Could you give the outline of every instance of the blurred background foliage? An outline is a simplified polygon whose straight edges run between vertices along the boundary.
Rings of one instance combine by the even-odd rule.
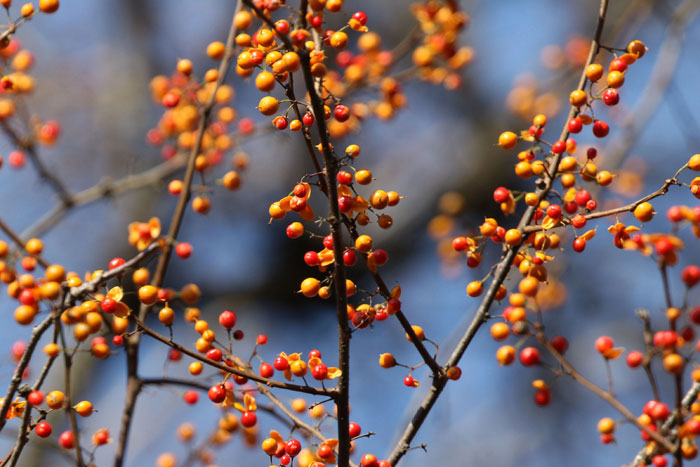
[[[489,247],[479,270],[470,270],[444,253],[439,239],[471,231],[487,216],[499,216],[490,194],[496,186],[530,187],[514,175],[515,153],[502,151],[495,144],[500,131],[526,129],[533,115],[543,110],[551,115],[545,138],[555,140],[563,121],[567,94],[576,86],[582,49],[585,58],[598,2],[529,1],[460,1],[472,20],[459,41],[474,48],[475,60],[462,72],[463,86],[455,92],[418,80],[405,85],[408,104],[390,121],[370,120],[339,144],[358,143],[363,149],[356,166],[372,170],[375,188],[396,190],[406,198],[391,212],[395,225],[389,230],[367,229],[391,256],[382,273],[390,285],[402,284],[404,310],[446,354],[456,342],[477,305],[463,291],[469,281],[483,277],[500,252]],[[200,72],[213,65],[204,52],[207,43],[225,38],[235,1],[79,0],[63,2],[57,15],[37,17],[16,36],[35,56],[36,91],[28,100],[32,112],[62,123],[62,137],[55,147],[40,151],[45,162],[75,193],[108,177],[116,179],[148,169],[161,161],[160,151],[145,144],[145,133],[156,124],[163,109],[151,101],[147,83],[155,75],[172,73],[177,58],[190,58]],[[188,210],[180,238],[194,245],[193,258],[173,261],[165,282],[175,288],[196,281],[203,293],[200,309],[211,320],[223,309],[235,310],[246,336],[238,348],[251,348],[255,334],[266,333],[270,343],[260,352],[270,362],[278,352],[305,352],[318,347],[329,362],[335,362],[336,326],[332,304],[293,293],[309,272],[301,259],[305,251],[319,248],[317,239],[289,240],[284,234],[285,222],[268,223],[267,206],[285,195],[303,175],[314,171],[296,134],[281,132],[241,141],[239,148],[250,155],[250,166],[237,193],[215,189],[211,211],[205,218]],[[497,345],[483,328],[462,360],[463,377],[449,386],[416,439],[429,451],[410,451],[401,465],[485,465],[502,466],[619,465],[630,460],[641,444],[637,430],[626,426],[617,431],[618,444],[601,446],[595,426],[599,417],[617,415],[593,395],[565,378],[552,382],[553,400],[547,409],[534,405],[531,379],[552,377],[545,369],[500,368],[495,359]],[[597,199],[604,205],[630,199],[657,188],[698,149],[700,105],[695,78],[700,72],[696,46],[700,38],[696,2],[631,0],[611,4],[602,43],[622,48],[630,39],[642,39],[650,50],[628,73],[620,105],[609,113],[611,147],[584,131],[577,139],[581,149],[595,143],[602,151],[600,166],[620,174],[623,190],[608,189]],[[545,313],[549,332],[570,338],[570,361],[599,385],[605,382],[605,367],[592,346],[597,335],[609,335],[628,349],[642,346],[641,325],[633,313],[639,306],[650,310],[653,322],[662,323],[664,304],[660,278],[651,259],[614,248],[604,220],[583,255],[557,254],[558,305]],[[418,363],[418,358],[396,321],[390,320],[352,335],[351,418],[378,435],[357,442],[358,451],[386,454],[429,386],[426,371],[416,371],[423,385],[414,390],[404,387],[402,369],[382,370],[376,362],[380,352],[393,352],[401,363]],[[115,256],[130,257],[134,252],[127,242],[127,223],[157,216],[166,224],[177,200],[167,194],[166,182],[74,210],[44,235],[46,257],[75,271],[101,269]],[[184,404],[181,389],[147,388],[138,403],[126,464],[151,466],[160,452],[171,451],[184,460],[188,447],[176,439],[176,427],[185,420],[195,423],[200,441],[216,426],[216,410],[203,393],[195,407]],[[79,421],[86,435],[107,427],[116,438],[124,395],[126,371],[122,354],[97,362],[85,352],[76,364],[76,400],[90,399],[99,413]],[[21,232],[55,203],[53,191],[28,167],[22,171],[0,170],[0,216]],[[351,5],[369,14],[368,27],[381,34],[384,46],[395,46],[416,24],[406,1],[362,2]],[[651,394],[643,372],[628,370],[620,360],[612,365],[619,398],[637,413]],[[167,364],[167,349],[144,337],[141,376],[187,376],[187,359]],[[251,450],[239,436],[214,452],[220,465],[265,465],[266,458],[257,445]],[[642,104],[657,90],[648,88],[657,64],[671,77],[650,119],[637,131],[629,131]],[[236,112],[268,126],[255,109],[261,95],[249,82],[234,76]],[[23,465],[71,465],[55,447],[53,438],[29,445]],[[14,305],[3,293],[0,303],[8,318],[0,333],[6,347],[30,334],[10,318]],[[680,263],[670,271],[675,301],[680,301],[680,267],[697,259],[698,247],[689,237]],[[660,214],[672,204],[694,204],[688,191],[676,189],[654,205]],[[196,337],[188,325],[175,326],[175,338],[191,347]],[[111,464],[114,443],[97,449],[97,465]],[[55,368],[45,388],[62,388],[60,365]],[[668,230],[668,222],[659,214],[646,230]],[[0,453],[10,447],[15,435],[6,429],[0,440]],[[0,367],[2,380],[9,380],[14,366],[8,357]],[[373,287],[357,267],[350,273],[364,289]],[[261,429],[282,428],[272,418],[261,416]],[[664,68],[664,55],[676,50],[679,60]],[[68,424],[58,417],[52,421],[57,434]],[[670,377],[662,378],[664,393],[671,398]],[[324,207],[319,193],[313,193],[320,213]],[[4,155],[13,148],[1,141],[0,150]]]

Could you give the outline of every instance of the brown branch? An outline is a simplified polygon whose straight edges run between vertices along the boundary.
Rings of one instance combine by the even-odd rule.
[[[164,247],[157,264],[151,284],[156,287],[161,287],[165,276],[172,252],[174,242],[179,232],[187,205],[191,195],[191,187],[195,171],[195,162],[200,149],[209,118],[216,101],[216,92],[225,79],[234,53],[235,41],[238,29],[232,17],[225,48],[225,52],[218,70],[218,75],[207,101],[200,110],[199,121],[195,141],[187,160],[186,169],[183,182],[183,187],[171,220]],[[127,388],[120,432],[115,453],[114,467],[121,467],[123,464],[133,412],[138,395],[142,386],[138,377],[138,355],[140,335],[137,333],[128,338],[125,343],[127,362]],[[151,307],[142,304],[139,313],[139,320],[144,321]],[[234,9],[233,17],[242,9],[242,1],[238,0]]]
[[[49,184],[59,197],[64,206],[70,206],[72,202],[72,198],[70,193],[62,181],[46,168],[39,156],[34,141],[31,139],[23,138],[10,126],[8,122],[3,120],[0,125],[5,133],[16,146],[24,150],[41,178]]]
[[[488,318],[488,313],[497,292],[509,272],[517,251],[519,247],[512,247],[507,250],[497,266],[496,271],[487,291],[470,324],[449,358],[445,368],[457,365],[479,328]],[[434,378],[430,390],[410,421],[388,459],[392,465],[396,465],[410,447],[411,443],[445,386],[448,379],[444,378]],[[593,62],[598,52],[608,4],[608,0],[601,0],[597,20],[589,53],[585,64],[582,69],[577,89],[583,90],[587,82],[586,71],[587,66]],[[562,155],[558,154],[552,157],[547,170],[549,176],[544,179],[544,187],[536,191],[540,199],[544,199],[551,189],[555,179],[559,163]],[[517,228],[523,232],[528,224],[532,221],[535,213],[535,206],[529,206],[521,218]],[[571,106],[566,122],[577,115],[579,111],[578,107]],[[565,123],[559,139],[566,140],[569,134]]]
[[[638,205],[664,195],[667,193],[671,185],[679,185],[678,180],[678,176],[689,166],[686,164],[677,171],[672,178],[666,180],[662,186],[657,190],[627,205],[603,211],[592,212],[583,216],[588,220],[612,216],[613,215],[628,212],[632,212]],[[540,225],[528,225],[523,229],[523,233],[531,233],[555,229],[569,224],[571,222],[565,219],[565,224],[561,224],[550,229],[546,229]]]
[[[139,330],[161,342],[189,356],[206,364],[229,373],[235,374],[266,385],[272,387],[321,396],[332,396],[335,391],[316,388],[309,386],[302,386],[273,380],[262,377],[251,371],[244,370],[213,361],[171,340],[167,337],[150,328],[136,316],[131,316],[135,322]]]
[[[41,420],[43,416],[38,420],[34,421],[33,426],[30,426],[32,406],[27,402],[24,415],[22,421],[22,425],[18,433],[17,440],[14,446],[11,450],[11,455],[5,458],[4,462],[0,464],[1,467],[9,463],[10,467],[14,467],[17,463],[21,454],[29,439],[29,434],[32,428]],[[40,389],[45,379],[57,356],[50,356],[47,360],[31,388],[30,391],[35,391]],[[57,342],[60,324],[58,312],[54,316],[54,334],[52,342],[55,344]],[[23,394],[25,398],[28,394]]]
[[[65,386],[64,390],[65,396],[65,409],[68,413],[68,416],[74,440],[74,445],[76,456],[76,463],[77,467],[83,467],[84,464],[82,456],[82,451],[80,445],[80,432],[78,426],[76,413],[72,406],[71,376],[70,374],[74,355],[69,353],[67,346],[67,342],[64,334],[63,327],[59,325],[59,338],[63,349],[65,372],[64,382]]]
[[[342,223],[338,202],[338,192],[336,180],[339,167],[339,161],[332,151],[324,116],[324,104],[314,85],[314,78],[311,72],[310,59],[308,51],[300,51],[301,64],[305,85],[309,94],[321,145],[327,180],[329,208],[331,232],[333,237],[334,266],[333,273],[333,279],[335,291],[336,311],[338,326],[338,349],[339,367],[342,373],[334,397],[337,409],[338,445],[338,465],[343,466],[348,465],[350,458],[349,412],[349,380],[350,367],[349,363],[351,331],[348,323],[347,308],[346,277],[345,268],[342,257],[344,251]]]

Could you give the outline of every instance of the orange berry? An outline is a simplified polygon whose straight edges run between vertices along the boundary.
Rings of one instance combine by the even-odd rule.
[[[571,104],[576,107],[580,107],[586,103],[587,99],[586,93],[581,90],[575,90],[570,93],[569,99]]]
[[[167,306],[159,311],[158,317],[161,323],[166,326],[170,326],[173,324],[175,316],[174,310]]]
[[[59,7],[59,0],[40,0],[39,3],[39,8],[43,13],[47,13],[48,14],[53,13],[57,11]]]
[[[216,41],[211,43],[207,47],[206,52],[209,57],[216,60],[220,60],[224,56],[226,48],[222,42]]]
[[[700,154],[694,154],[689,160],[688,164],[689,168],[695,171],[700,171]]]
[[[523,278],[520,282],[518,287],[520,292],[525,295],[530,297],[534,297],[536,295],[538,287],[538,281],[535,277],[530,276]]]
[[[639,58],[643,57],[646,51],[646,47],[645,47],[644,43],[638,40],[633,40],[628,44],[626,49],[629,53],[636,54]]]
[[[391,353],[382,353],[384,354],[380,354],[379,361],[379,363],[381,367],[386,369],[391,368],[396,365],[396,361],[394,357]]]
[[[635,218],[641,222],[649,222],[653,217],[655,213],[652,205],[648,202],[644,202],[636,206],[633,212]]]
[[[684,361],[683,357],[676,353],[670,353],[663,358],[663,366],[666,371],[670,373],[678,375],[682,373],[684,368]]]
[[[21,305],[16,308],[14,313],[14,317],[17,322],[22,325],[28,325],[32,323],[35,317],[38,312],[38,308],[35,306]]]
[[[279,103],[277,99],[271,96],[264,96],[259,102],[258,109],[263,115],[270,116],[274,114],[278,111],[279,107]]]
[[[192,201],[192,209],[196,212],[200,214],[207,214],[211,207],[211,202],[209,198],[202,196],[195,196]]]
[[[274,89],[275,83],[275,77],[271,72],[263,70],[256,77],[255,82],[256,86],[260,91],[265,92],[269,92]]]
[[[516,246],[520,244],[522,240],[522,233],[517,229],[509,229],[505,235],[505,240],[508,245],[512,246]]]
[[[601,419],[598,423],[597,427],[599,432],[602,434],[608,434],[612,433],[615,429],[615,423],[613,419],[607,417]]]
[[[588,79],[592,82],[596,82],[603,76],[604,70],[601,64],[594,63],[588,66],[586,70],[586,75]]]
[[[223,185],[228,189],[233,191],[239,188],[241,183],[240,176],[237,171],[232,170],[232,171],[227,172],[224,176],[222,180]]]
[[[43,250],[43,245],[42,241],[36,238],[31,238],[33,239],[28,240],[25,245],[25,249],[29,254],[34,255],[40,255]]]
[[[355,248],[359,251],[365,253],[371,251],[373,245],[373,241],[371,237],[367,235],[360,235],[355,241]]]
[[[81,401],[73,407],[78,414],[83,417],[86,417],[92,414],[93,410],[94,412],[93,405],[88,401]]]
[[[425,339],[425,336],[424,331],[421,326],[413,325],[411,327],[418,338],[421,341]],[[407,332],[405,335],[407,340],[411,340]]]
[[[45,399],[47,406],[52,409],[58,409],[62,408],[65,400],[65,396],[63,392],[56,390],[48,393]]]
[[[501,322],[497,322],[492,325],[490,329],[491,336],[496,340],[500,341],[504,340],[509,336],[510,332],[509,326],[505,323]]]
[[[191,362],[188,368],[190,374],[195,375],[195,376],[200,374],[203,370],[203,364],[200,362]]]
[[[355,180],[361,185],[366,185],[370,183],[372,179],[372,175],[370,171],[365,169],[364,169],[357,171],[355,175]]]
[[[23,17],[27,17],[31,16],[34,12],[34,7],[32,3],[27,3],[23,5],[22,6],[20,12]]]
[[[158,299],[158,290],[156,287],[149,285],[145,285],[140,287],[138,291],[138,296],[140,301],[146,305],[151,305],[155,303]]]
[[[617,88],[621,87],[624,83],[624,74],[618,71],[611,71],[608,75],[606,79],[608,85],[612,88]]]
[[[516,355],[516,351],[514,347],[507,345],[500,347],[497,351],[496,356],[497,360],[501,366],[506,366],[511,364],[514,362]]]
[[[504,149],[508,150],[512,149],[516,146],[518,139],[516,134],[510,131],[507,131],[500,134],[498,140],[498,145]]]
[[[483,284],[479,281],[473,281],[468,284],[468,285],[466,289],[467,293],[470,297],[477,297],[481,295],[483,291]]]
[[[303,295],[307,297],[312,297],[317,295],[320,288],[320,282],[316,279],[311,277],[303,280],[300,287],[300,290]]]

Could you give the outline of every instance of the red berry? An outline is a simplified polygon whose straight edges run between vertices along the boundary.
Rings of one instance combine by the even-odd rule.
[[[670,410],[667,404],[661,402],[657,402],[652,409],[650,414],[653,419],[657,421],[664,421],[670,414]]]
[[[181,242],[176,245],[175,251],[178,256],[183,259],[186,259],[190,257],[193,249],[191,244],[187,242]]]
[[[537,365],[540,363],[540,354],[538,349],[533,347],[527,347],[522,349],[520,353],[520,361],[522,365],[527,367]]]
[[[412,387],[414,387],[414,379],[411,375],[407,375],[404,379],[403,381],[405,386]]]
[[[51,426],[48,422],[44,421],[42,421],[37,424],[35,428],[35,431],[38,436],[42,438],[45,438],[51,435],[52,431],[52,427]]]
[[[595,159],[597,155],[597,150],[594,148],[592,147],[587,149],[587,158],[593,160],[591,159]]]
[[[178,94],[174,92],[167,92],[163,97],[162,102],[163,106],[170,108],[175,107],[179,104],[180,98],[179,94]]]
[[[679,222],[683,220],[684,219],[684,215],[683,210],[680,206],[671,206],[667,211],[667,217],[670,221],[675,222]]]
[[[561,140],[557,140],[552,146],[552,152],[555,154],[561,154],[565,152],[566,148],[566,142]]]
[[[669,254],[674,251],[674,246],[670,240],[666,237],[663,237],[655,242],[654,246],[657,254],[661,256]]]
[[[697,284],[700,280],[700,267],[693,265],[689,265],[684,268],[681,275],[682,280],[688,288],[692,287]]]
[[[120,335],[115,335],[112,339],[113,344],[117,346],[121,346],[123,343],[123,337]]]
[[[235,326],[236,322],[236,316],[234,312],[228,310],[224,310],[219,316],[219,322],[221,326],[225,328],[230,330]]]
[[[110,261],[108,266],[109,270],[112,270],[123,265],[126,261],[123,258],[117,257],[115,258],[114,258]]]
[[[280,465],[286,466],[287,465],[291,462],[291,459],[289,455],[285,454],[283,454],[280,458]],[[284,452],[283,450],[282,452]]]
[[[320,351],[317,349],[312,349],[308,354],[308,359],[317,358],[319,358],[320,359],[322,355]]]
[[[361,459],[361,464],[360,462],[361,467],[378,467],[379,465],[377,458],[374,455],[370,454],[365,454]]]
[[[255,426],[257,422],[257,417],[255,413],[256,412],[249,412],[247,411],[242,414],[240,418],[241,424],[245,427],[249,428]]]
[[[580,206],[585,206],[587,203],[591,198],[591,197],[590,193],[586,190],[580,190],[576,192],[575,199],[576,203]]]
[[[467,249],[469,245],[469,243],[466,237],[461,236],[453,239],[452,244],[453,249],[456,251],[463,251]]]
[[[385,250],[381,249],[377,249],[372,252],[372,253],[375,263],[378,266],[383,266],[388,260],[388,255]]]
[[[170,349],[168,355],[168,359],[171,361],[180,361],[182,358],[182,353],[176,349]]]
[[[60,446],[65,449],[72,449],[74,446],[74,439],[73,432],[69,430],[66,430],[59,435],[58,441]]]
[[[187,404],[191,405],[195,404],[198,400],[199,395],[196,391],[192,390],[187,390],[183,395],[184,400]]]
[[[350,211],[353,207],[354,203],[354,198],[351,196],[341,196],[338,198],[338,202],[339,208],[341,212],[346,213]]]
[[[215,385],[210,388],[208,392],[208,396],[211,401],[215,403],[220,403],[224,401],[226,397],[226,391],[223,386],[219,385]]]
[[[594,135],[599,138],[602,138],[608,135],[609,131],[609,125],[605,122],[601,120],[596,120],[593,125],[593,126],[592,130]]]
[[[302,117],[302,121],[304,125],[309,126],[313,125],[315,119],[312,113],[307,113]]]
[[[325,380],[328,374],[328,369],[326,365],[321,363],[317,365],[312,369],[312,375],[314,379],[321,381],[321,380]]]
[[[595,342],[595,348],[599,353],[604,354],[608,351],[614,347],[614,343],[613,339],[607,336],[600,336]]]
[[[259,368],[259,374],[264,378],[271,378],[274,374],[274,370],[273,366],[268,363],[262,362]]]
[[[555,220],[560,218],[562,214],[562,209],[560,208],[562,207],[557,204],[552,204],[547,207],[546,212],[547,216]]]
[[[279,371],[284,371],[288,369],[289,367],[289,363],[287,359],[287,358],[281,356],[277,356],[273,363],[274,368]]]
[[[43,401],[44,399],[44,395],[41,391],[37,390],[34,390],[29,393],[27,397],[27,400],[31,405],[36,406],[40,405]]]
[[[551,339],[550,343],[560,354],[564,354],[568,348],[569,344],[567,339],[565,337],[561,336],[556,336]]]
[[[498,187],[495,191],[494,189],[493,197],[494,201],[498,203],[502,203],[509,199],[510,197],[510,192],[507,188],[503,187]]]
[[[620,98],[617,90],[612,88],[604,90],[602,97],[603,100],[606,105],[611,106],[618,104]]]
[[[564,210],[567,214],[571,214],[575,213],[578,209],[578,205],[573,201],[569,201],[569,202],[564,203]]]
[[[316,266],[320,264],[320,259],[318,254],[314,251],[309,251],[304,255],[304,259],[305,263],[309,266]]]
[[[636,368],[642,364],[643,360],[643,354],[639,351],[632,351],[627,354],[626,361],[627,365],[631,368]]]
[[[279,130],[285,130],[288,126],[288,119],[282,116],[278,116],[273,119],[273,125]]]
[[[13,150],[8,156],[8,161],[11,167],[18,169],[24,167],[26,157],[24,152],[17,150]]]
[[[586,204],[586,209],[590,211],[592,211],[596,209],[597,207],[597,203],[596,201],[591,199]]]
[[[256,341],[257,345],[264,345],[267,343],[268,339],[266,335],[262,334],[261,334],[257,336]]]
[[[233,333],[233,337],[235,340],[239,340],[243,339],[244,335],[243,331],[241,330],[237,330]]]
[[[577,117],[575,117],[568,122],[568,131],[571,133],[576,134],[582,131],[583,125],[581,120]]]
[[[286,20],[280,20],[275,22],[275,30],[279,33],[283,35],[285,35],[289,33],[291,28],[290,23]]]
[[[330,250],[331,249],[333,249],[333,238],[332,234],[330,234],[325,237],[324,236],[323,243],[324,247]]]
[[[551,391],[547,389],[540,389],[535,392],[534,399],[535,403],[541,406],[547,406],[551,401]]]
[[[218,362],[222,361],[223,357],[223,353],[220,349],[216,348],[213,348],[208,351],[207,350],[206,356],[208,359],[213,361]]]
[[[351,185],[353,182],[353,176],[350,172],[344,171],[339,171],[337,175],[337,182],[343,185]]]
[[[357,256],[354,250],[349,249],[344,251],[343,256],[343,261],[344,265],[350,267],[355,265],[356,264]]]
[[[357,11],[352,15],[352,19],[354,19],[359,22],[362,26],[366,25],[367,19],[367,14],[362,11]]]
[[[334,109],[333,113],[336,120],[340,122],[344,122],[348,120],[350,116],[350,110],[347,106],[341,105],[337,105]]]
[[[361,434],[361,426],[358,424],[354,422],[350,422],[349,425],[349,433],[351,438],[355,438]]]
[[[622,73],[626,71],[627,67],[627,63],[624,59],[620,58],[615,58],[617,59],[612,60],[609,66],[609,71],[618,71]]]
[[[654,467],[665,467],[669,464],[665,456],[658,454],[660,455],[655,455],[652,459],[652,463]]]
[[[311,17],[310,22],[310,23],[312,27],[317,28],[321,27],[323,19],[321,16],[315,15]]]
[[[586,217],[585,216],[581,214],[576,214],[571,220],[571,222],[572,226],[579,229],[584,227],[586,225],[587,221]]]

